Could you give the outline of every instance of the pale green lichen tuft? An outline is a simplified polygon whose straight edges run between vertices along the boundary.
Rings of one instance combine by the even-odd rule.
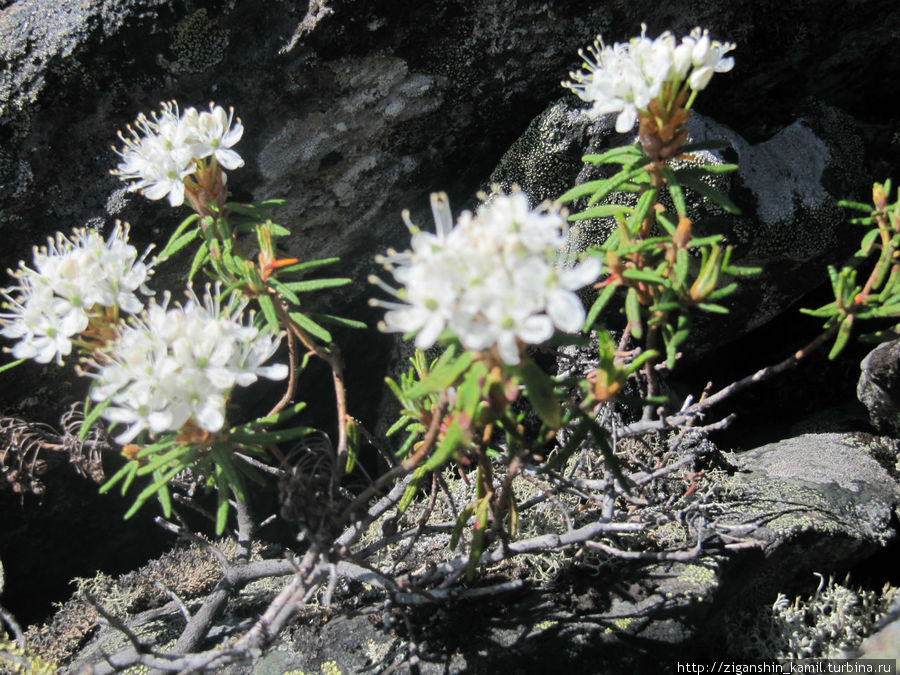
[[[791,601],[783,594],[779,594],[772,606],[749,623],[744,616],[726,619],[726,628],[732,652],[747,658],[768,658],[790,659],[813,658],[843,658],[847,651],[856,649],[888,612],[900,596],[898,589],[887,585],[879,591],[850,587],[848,580],[840,585],[830,578],[826,584],[820,574],[821,583],[815,593]]]
[[[115,578],[100,572],[92,578],[76,578],[73,582],[77,590],[73,598],[61,606],[57,612],[46,624],[30,626],[25,636],[36,653],[46,660],[65,664],[82,646],[86,637],[97,628],[99,617],[97,611],[84,598],[83,593],[88,592],[108,610],[120,617],[125,618],[152,607],[158,607],[169,601],[166,587],[186,600],[197,597],[211,590],[221,577],[221,566],[212,553],[195,545],[173,549],[138,570]],[[157,644],[177,637],[177,633],[168,634],[169,628],[158,622],[150,622],[140,628],[153,635]],[[227,556],[234,554],[234,541],[222,540],[216,545]]]

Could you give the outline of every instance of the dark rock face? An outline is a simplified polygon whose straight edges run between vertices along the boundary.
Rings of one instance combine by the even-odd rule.
[[[880,102],[885,82],[896,81],[900,66],[895,34],[900,8],[893,0],[824,0],[811,12],[808,3],[777,0],[738,0],[729,4],[695,0],[667,4],[638,0],[591,3],[478,0],[387,1],[334,0],[325,7],[317,2],[204,2],[189,0],[0,0],[0,236],[4,240],[2,267],[12,267],[51,232],[118,219],[131,221],[138,245],[164,239],[183,214],[128,192],[108,173],[117,160],[110,148],[117,130],[169,98],[200,107],[210,100],[235,108],[247,128],[239,149],[247,164],[229,177],[235,199],[288,198],[280,219],[295,232],[288,248],[302,257],[343,256],[344,272],[362,280],[373,266],[372,254],[407,242],[399,211],[411,207],[415,221],[429,225],[427,193],[440,188],[449,192],[455,212],[468,204],[512,143],[561,91],[558,82],[580,62],[575,52],[601,33],[610,41],[627,39],[646,21],[652,37],[668,27],[680,35],[697,25],[707,26],[716,38],[738,42],[735,71],[717,78],[699,102],[700,110],[757,148],[774,138],[792,162],[818,169],[816,186],[832,197],[866,198],[856,191],[874,178],[883,179],[898,148],[897,113]],[[343,342],[351,370],[369,374],[350,388],[352,411],[376,409],[388,343],[370,334]],[[2,386],[1,406],[37,415],[47,402],[24,405],[22,399],[36,385]],[[815,142],[791,146],[787,141],[811,135],[835,141],[828,151],[836,163],[823,165]],[[64,546],[39,546],[44,569],[69,555]],[[35,565],[6,559],[6,592],[23,581],[12,572]],[[557,185],[570,184],[567,161],[582,151],[574,148],[555,165]],[[334,301],[356,307],[368,291],[361,282]],[[800,257],[809,260],[836,246],[828,237]],[[35,369],[41,382],[64,380],[53,368]],[[3,527],[24,529],[21,519],[4,510]],[[863,155],[872,175],[865,175],[858,160]],[[177,285],[174,274],[163,282]]]
[[[825,280],[824,263],[837,262],[852,245],[858,233],[846,224],[846,213],[836,205],[846,191],[855,193],[867,190],[863,165],[863,141],[856,123],[840,110],[820,106],[762,142],[752,144],[732,129],[696,112],[688,122],[691,142],[726,141],[731,147],[722,151],[694,154],[698,163],[714,164],[735,163],[740,167],[734,174],[720,176],[716,188],[731,195],[742,211],[734,216],[689,189],[686,193],[688,211],[698,235],[723,234],[741,264],[762,267],[762,274],[743,279],[737,292],[725,302],[731,310],[729,317],[697,315],[701,329],[694,334],[688,351],[694,358],[734,337],[767,323]],[[511,147],[490,178],[505,189],[517,184],[536,202],[557,197],[570,186],[613,175],[616,166],[581,165],[580,157],[632,142],[634,136],[615,133],[613,114],[592,122],[580,113],[581,103],[572,96],[552,103]],[[580,250],[603,242],[615,226],[613,218],[596,218],[574,223],[571,247]],[[604,202],[634,204],[634,195],[613,193]],[[587,206],[587,198],[579,199],[570,208],[575,214]]]
[[[878,346],[865,357],[860,365],[861,373],[857,389],[857,396],[867,409],[872,425],[881,432],[896,435],[900,432],[900,342],[892,341]]]
[[[107,215],[133,220],[136,227],[156,236],[171,229],[174,218],[165,206],[148,205],[141,197],[116,194],[116,181],[107,175],[116,158],[107,150],[116,132],[141,112],[156,109],[159,101],[176,98],[184,105],[203,105],[210,99],[235,108],[248,130],[240,148],[249,166],[232,176],[231,188],[238,197],[286,197],[291,201],[282,218],[296,228],[295,246],[310,256],[341,255],[368,259],[384,242],[405,237],[398,215],[402,207],[427,208],[427,192],[441,187],[466,200],[510,140],[558,85],[578,47],[606,25],[605,11],[574,12],[560,3],[510,13],[500,5],[440,3],[340,3],[288,51],[292,35],[307,8],[301,3],[234,3],[231,9],[212,11],[199,6],[148,2],[76,4],[58,20],[41,22],[41,15],[57,16],[42,2],[18,2],[5,11],[1,25],[7,59],[18,66],[4,76],[0,124],[4,139],[4,228],[39,232]]]
[[[226,7],[141,0],[84,3],[18,0],[0,14],[0,35],[7,67],[0,77],[0,227],[13,244],[6,253],[13,262],[46,232],[112,216],[130,220],[149,240],[171,230],[175,217],[167,208],[118,191],[107,171],[116,161],[108,149],[118,129],[168,98],[199,106],[212,99],[235,108],[248,129],[240,148],[248,167],[232,175],[231,188],[239,198],[286,197],[291,201],[282,218],[295,228],[294,246],[311,256],[341,255],[367,262],[373,250],[405,238],[397,215],[404,206],[424,213],[429,190],[447,189],[458,205],[466,202],[508,146],[559,90],[558,83],[578,61],[575,51],[601,32],[611,41],[632,35],[647,20],[651,36],[668,27],[679,33],[701,23],[716,36],[738,42],[736,70],[716,80],[702,105],[754,143],[788,126],[810,97],[866,114],[866,121],[887,122],[889,112],[862,103],[864,88],[900,70],[900,59],[890,47],[890,18],[900,11],[890,2],[833,3],[814,12],[770,2],[737,2],[726,6],[698,1],[664,7],[648,3],[610,3],[588,9],[559,1],[538,4],[489,2],[332,2],[327,13],[317,2],[292,47],[292,37],[308,11],[305,3],[231,3]]]
[[[0,205],[0,236],[4,237],[3,267],[13,266],[52,231],[118,219],[130,221],[138,244],[163,239],[185,213],[127,192],[108,172],[118,159],[110,149],[116,131],[167,99],[202,107],[209,100],[234,107],[247,129],[238,149],[248,164],[229,178],[235,199],[287,198],[279,218],[295,232],[287,248],[303,257],[343,256],[343,272],[362,281],[374,267],[371,256],[389,246],[404,246],[407,235],[398,213],[410,207],[415,221],[429,227],[428,192],[446,189],[456,211],[468,205],[510,145],[549,102],[563,93],[558,84],[579,62],[576,52],[601,32],[608,41],[625,40],[646,20],[650,36],[669,28],[681,35],[696,25],[708,26],[715,37],[738,42],[736,70],[716,78],[697,104],[753,147],[772,138],[795,166],[815,168],[817,189],[832,197],[858,197],[871,177],[857,172],[862,151],[877,173],[896,149],[891,109],[867,103],[865,95],[900,70],[900,57],[889,46],[900,9],[888,1],[829,2],[815,11],[771,1],[721,4],[695,0],[662,7],[648,2],[583,5],[556,0],[543,3],[481,1],[256,3],[240,0],[219,7],[205,2],[17,0],[0,11]],[[582,151],[571,137],[567,152],[533,168],[537,173],[554,175],[547,196],[572,183],[571,164]],[[345,354],[361,353],[358,370],[378,369],[388,343],[365,337],[345,343]],[[329,303],[352,307],[356,316],[374,323],[377,317],[362,306],[368,286],[362,282],[333,295]],[[804,259],[834,248],[832,211],[824,228],[803,227],[814,239]],[[846,140],[846,148],[829,145],[829,162],[805,144],[788,143],[784,135]],[[782,307],[793,297],[778,287],[762,306]],[[178,289],[178,276],[171,265],[156,282]],[[780,262],[783,277],[798,273],[791,259]],[[865,120],[863,130],[836,108],[843,108]],[[372,412],[372,394],[361,397]],[[792,126],[801,115],[807,126]]]

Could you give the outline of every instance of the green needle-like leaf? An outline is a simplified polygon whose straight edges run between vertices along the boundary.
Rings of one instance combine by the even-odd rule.
[[[209,259],[209,244],[205,241],[202,242],[194,256],[189,272],[188,281],[192,281],[196,273]]]
[[[662,172],[663,176],[666,180],[668,190],[679,217],[685,217],[687,213],[687,207],[683,192],[678,181],[677,175],[672,169],[665,167]]]
[[[622,276],[626,279],[636,281],[642,281],[657,284],[666,285],[667,283],[666,279],[659,274],[648,269],[629,268],[623,271]]]
[[[583,330],[586,331],[590,330],[600,313],[612,297],[616,290],[616,285],[610,284],[603,288],[587,314]]]
[[[279,269],[279,274],[289,274],[309,271],[321,267],[339,262],[340,258],[334,256],[333,258],[323,259],[304,262],[284,267]]]
[[[164,248],[160,253],[158,257],[158,261],[164,261],[176,253],[200,235],[201,229],[198,223],[192,230],[185,232],[186,228],[195,223],[199,217],[196,213],[186,219],[175,231]]]
[[[267,323],[271,330],[276,333],[280,330],[280,326],[276,309],[272,297],[268,294],[265,294],[258,296],[257,300]]]
[[[572,188],[556,199],[556,201],[562,203],[573,201],[586,195],[591,194],[597,190],[602,188],[607,179],[602,179],[583,183]]]
[[[105,409],[112,403],[112,399],[110,398],[93,407],[90,406],[90,400],[88,399],[85,404],[85,415],[78,433],[78,440],[83,441],[86,437],[94,423],[95,423]]]
[[[592,207],[576,214],[570,215],[568,220],[574,222],[592,218],[607,217],[613,217],[619,215],[627,215],[633,211],[632,207],[624,205],[614,204],[605,204]]]
[[[24,359],[19,359],[9,363],[0,366],[0,373],[4,372],[13,368],[19,365],[28,359],[22,358]]]
[[[471,581],[474,577],[476,571],[480,563],[480,559],[485,547],[485,537],[488,523],[490,508],[490,500],[486,497],[481,499],[477,502],[475,513],[475,522],[472,539],[470,553],[466,574],[467,580]]]
[[[588,202],[588,206],[592,205],[603,199],[610,193],[629,181],[636,179],[643,174],[643,178],[647,179],[648,175],[643,166],[629,170],[625,169],[607,180],[603,186],[594,193]]]
[[[398,504],[397,509],[398,515],[403,514],[411,503],[426,472],[425,466],[418,466],[413,472],[412,478],[409,484],[406,488]]]
[[[847,315],[840,324],[835,342],[828,356],[829,360],[834,360],[844,348],[848,342],[851,335],[854,319],[854,315]]]
[[[641,339],[643,335],[641,311],[639,300],[636,289],[630,287],[626,296],[625,308],[626,312],[626,316],[629,322],[631,334],[636,339]]]
[[[272,415],[254,420],[245,424],[236,427],[231,430],[231,433],[250,432],[254,429],[261,426],[272,426],[281,424],[292,418],[301,412],[306,406],[306,402],[298,402]]]
[[[656,203],[658,192],[657,188],[650,188],[643,192],[639,198],[636,206],[630,220],[630,232],[637,233],[642,223],[646,217],[649,211]]]
[[[329,343],[334,342],[331,333],[326,329],[314,321],[306,315],[299,312],[292,312],[288,314],[292,320],[305,331],[316,337],[324,342]]]
[[[129,461],[123,466],[99,488],[99,493],[102,494],[106,493],[128,474],[135,472],[138,466],[138,462],[134,461]]]
[[[463,508],[455,523],[451,534],[451,538],[449,547],[451,551],[457,547],[463,530],[468,521],[472,516],[474,509],[474,504],[470,504]]]
[[[562,411],[554,392],[554,383],[551,377],[544,372],[530,359],[526,357],[520,365],[518,371],[522,378],[528,399],[543,422],[551,429],[557,429],[561,426]]]
[[[466,437],[464,432],[460,427],[457,420],[455,418],[447,429],[443,438],[433,453],[428,459],[422,467],[427,471],[431,471],[443,466],[453,455],[458,447],[466,442]]]
[[[385,433],[385,437],[390,437],[395,433],[407,427],[410,423],[414,421],[412,418],[405,416],[401,416]]]
[[[300,305],[301,302],[298,296],[285,284],[274,278],[269,278],[267,281],[268,285],[275,289],[279,294],[290,302],[296,305]]]
[[[303,426],[300,426],[287,429],[270,431],[242,432],[235,431],[230,433],[229,437],[232,442],[253,446],[271,443],[280,443],[304,437],[313,433],[315,433],[315,429]]]
[[[863,212],[868,214],[873,211],[873,204],[866,204],[854,201],[846,200],[840,200],[836,203],[839,207],[848,208]]]
[[[727,212],[736,215],[740,215],[740,210],[731,200],[728,196],[711,187],[697,178],[687,175],[683,172],[679,172],[678,177],[679,181],[682,186],[687,187],[721,207]]]
[[[328,323],[348,328],[357,329],[366,329],[368,328],[367,324],[361,321],[346,318],[328,314],[321,314],[317,313],[314,315],[320,323]]]
[[[229,507],[227,491],[221,485],[217,492],[216,526],[216,534],[221,535],[224,531],[227,521]]]
[[[589,154],[582,157],[583,162],[596,165],[606,163],[635,163],[642,160],[649,161],[644,154],[642,150],[637,144],[632,145],[622,146],[609,149],[599,154]]]
[[[353,279],[345,278],[331,278],[327,279],[318,279],[284,283],[284,286],[294,292],[307,292],[319,290],[327,288],[341,287],[351,283]]]

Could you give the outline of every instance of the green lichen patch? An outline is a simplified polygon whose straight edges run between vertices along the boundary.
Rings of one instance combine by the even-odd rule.
[[[61,664],[66,662],[80,649],[84,642],[100,625],[99,613],[85,599],[83,593],[89,593],[107,610],[125,620],[139,612],[164,605],[170,600],[167,589],[186,601],[210,591],[222,576],[220,564],[209,550],[193,545],[175,548],[136,571],[114,577],[99,572],[94,578],[78,578],[73,581],[77,591],[72,599],[61,605],[55,615],[46,623],[29,627],[26,634],[29,644],[41,658]],[[141,630],[147,632],[158,643],[177,637],[177,633],[169,635],[175,628],[165,621],[142,624]],[[224,539],[219,545],[227,557],[234,549],[234,543]]]
[[[5,631],[0,631],[0,672],[7,673],[11,675],[52,675],[57,672],[57,667],[40,656],[26,645],[23,649],[15,640],[10,638]]]
[[[197,73],[210,69],[223,59],[230,41],[229,32],[221,27],[216,19],[209,17],[206,8],[201,8],[181,20],[172,30],[172,41],[170,47],[177,60],[176,65],[177,69],[184,72]]]

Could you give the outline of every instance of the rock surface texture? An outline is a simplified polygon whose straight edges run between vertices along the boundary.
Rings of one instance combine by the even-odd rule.
[[[794,122],[764,141],[753,144],[732,129],[696,112],[688,119],[691,142],[725,140],[731,146],[724,151],[698,153],[693,161],[709,164],[735,163],[740,167],[735,174],[723,176],[718,187],[733,196],[742,213],[733,216],[692,191],[687,191],[688,213],[700,234],[723,233],[742,264],[762,267],[762,274],[742,280],[741,288],[726,301],[732,313],[724,320],[718,316],[708,330],[702,330],[707,318],[699,314],[701,329],[692,336],[691,352],[693,357],[771,321],[822,282],[823,265],[841,260],[858,234],[845,224],[845,212],[836,203],[847,193],[864,193],[867,188],[863,168],[864,143],[859,126],[839,109],[817,105],[807,111],[808,116]],[[491,182],[506,188],[517,184],[537,202],[558,197],[569,186],[611,176],[616,167],[581,164],[580,157],[632,142],[631,136],[615,133],[613,114],[592,123],[581,114],[580,100],[565,98],[550,104],[513,144],[491,176]],[[614,218],[594,218],[576,223],[571,247],[578,251],[603,241],[615,225]],[[633,195],[612,194],[604,203],[626,202],[634,204]],[[587,206],[587,197],[576,200],[570,209],[576,214]]]
[[[230,666],[228,673],[280,672],[291,667],[314,673],[331,665],[338,672],[387,672],[404,667],[411,641],[415,641],[422,673],[489,671],[502,667],[513,672],[530,672],[564,664],[578,671],[590,662],[592,673],[660,668],[666,673],[675,660],[773,658],[774,651],[803,641],[804,635],[778,630],[776,620],[760,621],[758,616],[778,593],[807,590],[818,572],[841,572],[895,538],[894,524],[900,495],[895,472],[884,467],[897,459],[897,440],[862,434],[808,434],[753,449],[735,457],[731,472],[714,478],[702,511],[712,530],[731,535],[736,545],[730,549],[711,543],[689,559],[658,562],[605,561],[597,574],[567,575],[529,590],[483,601],[408,608],[410,623],[405,625],[399,612],[374,611],[377,593],[365,584],[340,585],[338,607],[329,613],[310,608],[277,646],[251,666]],[[107,582],[113,593],[130,598],[167,568],[169,575],[198,567],[199,552],[173,554],[119,580]],[[171,604],[168,611],[134,612],[132,625],[141,635],[162,642],[177,631],[181,615]],[[103,652],[124,649],[126,640],[115,630],[104,629],[85,646],[73,667],[99,659]],[[249,586],[236,603],[234,616],[247,616],[280,588],[271,584]],[[69,603],[46,636],[48,640],[85,613],[84,603]],[[247,627],[229,616],[213,632],[224,636]],[[833,618],[835,641],[846,639],[840,617]],[[880,639],[878,650],[894,639],[888,630]],[[434,546],[443,547],[437,534]],[[421,546],[431,546],[426,535]],[[863,648],[875,649],[873,640]]]
[[[861,373],[857,388],[857,396],[867,409],[872,425],[883,433],[889,433],[896,436],[900,431],[900,342],[893,341],[880,344],[865,357],[860,365]]]
[[[415,222],[431,227],[428,193],[445,189],[456,212],[475,203],[475,191],[493,182],[518,183],[536,199],[552,198],[582,178],[581,153],[624,141],[604,119],[590,124],[558,85],[598,33],[611,43],[637,34],[643,21],[652,37],[669,28],[679,36],[700,24],[717,39],[737,42],[735,70],[716,78],[699,100],[691,131],[733,141],[717,161],[741,163],[731,188],[745,215],[731,219],[698,202],[698,230],[725,231],[744,264],[763,264],[766,272],[737,295],[728,331],[698,329],[704,350],[765,323],[826,279],[822,266],[854,252],[858,237],[834,202],[841,197],[865,201],[871,184],[896,170],[900,115],[882,102],[885,85],[900,78],[900,5],[894,0],[822,0],[814,5],[798,0],[686,0],[669,4],[640,0],[576,3],[565,0],[310,0],[306,2],[115,0],[0,0],[0,268],[13,267],[54,231],[128,220],[138,246],[160,241],[186,215],[127,191],[114,177],[116,131],[168,100],[202,108],[210,101],[235,108],[246,129],[238,148],[247,165],[228,176],[235,200],[288,199],[278,218],[294,232],[284,248],[301,258],[341,256],[341,273],[359,280],[327,301],[374,325],[377,317],[364,307],[374,254],[409,241],[399,213],[409,207]],[[726,485],[716,519],[759,541],[747,551],[708,551],[699,560],[666,562],[622,572],[620,588],[597,587],[594,578],[573,582],[563,603],[527,593],[509,611],[505,598],[484,610],[458,607],[420,617],[441,638],[419,643],[424,672],[511,670],[508,651],[525,673],[538,657],[574,664],[590,661],[623,670],[643,655],[658,664],[683,649],[702,650],[707,642],[689,643],[696,635],[723,636],[725,612],[745,601],[747,583],[769,604],[767,593],[790,587],[799,574],[846,568],[893,539],[898,498],[895,440],[845,435],[802,436],[747,453]],[[100,550],[125,531],[145,542],[144,526],[120,522],[121,504],[84,496],[79,517],[54,491],[67,488],[47,479],[46,506],[0,491],[0,554],[5,603],[15,591],[23,608],[31,588],[52,587],[60,600],[72,575],[72,541]],[[377,626],[361,615],[329,623],[314,615],[294,633],[290,657],[271,656],[271,673],[286,667],[360,669],[405,663],[410,636],[394,625]],[[350,411],[374,429],[390,343],[372,331],[339,340],[347,358]],[[53,367],[29,366],[0,395],[2,415],[52,422],[57,395],[78,400],[84,392]],[[864,363],[869,383],[859,391],[881,433],[898,434],[892,390],[874,371],[877,360],[891,373],[897,355],[890,345]],[[334,636],[344,630],[358,638],[355,652]],[[181,275],[169,271],[157,281],[176,289]],[[80,574],[113,561],[93,559],[78,568]],[[71,512],[65,520],[51,518],[53,503]]]

